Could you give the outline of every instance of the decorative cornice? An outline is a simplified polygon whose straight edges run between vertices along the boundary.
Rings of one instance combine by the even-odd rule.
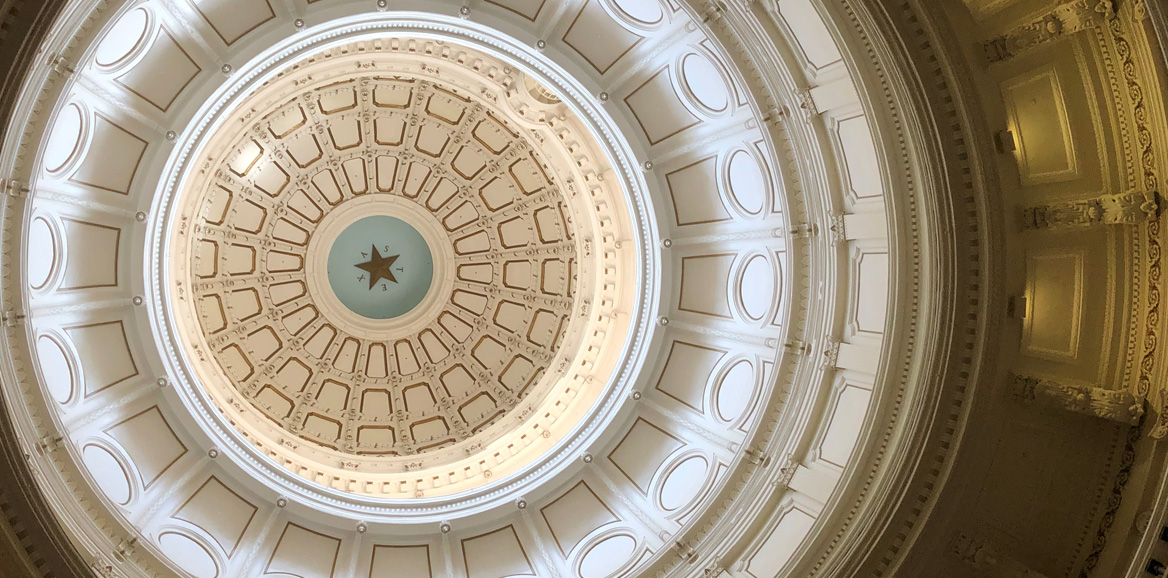
[[[1113,39],[1132,114],[1136,124],[1134,139],[1140,144],[1138,169],[1141,185],[1145,191],[1157,191],[1159,187],[1159,178],[1151,115],[1144,88],[1133,58],[1133,50],[1127,35],[1124,19],[1114,16],[1109,19],[1107,28]],[[1161,217],[1157,216],[1148,220],[1145,231],[1147,246],[1148,282],[1143,353],[1140,363],[1140,371],[1135,390],[1137,396],[1144,397],[1149,395],[1157,358],[1160,311],[1161,254],[1160,235]],[[1150,432],[1151,437],[1162,438],[1168,435],[1168,397],[1162,396],[1157,405],[1158,417]]]
[[[1090,578],[1107,544],[1108,538],[1120,507],[1124,496],[1124,492],[1130,479],[1135,460],[1136,444],[1141,440],[1142,424],[1137,424],[1129,428],[1125,437],[1125,445],[1120,458],[1119,469],[1110,493],[1107,499],[1107,508],[1103,515],[1092,544],[1092,550],[1085,559],[1078,578]]]

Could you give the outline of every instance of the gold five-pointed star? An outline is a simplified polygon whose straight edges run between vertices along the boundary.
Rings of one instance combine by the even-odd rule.
[[[396,255],[386,257],[382,257],[376,246],[372,246],[372,257],[369,261],[355,265],[370,274],[369,289],[372,290],[376,283],[385,278],[391,282],[398,283],[391,268],[394,263],[400,256]]]

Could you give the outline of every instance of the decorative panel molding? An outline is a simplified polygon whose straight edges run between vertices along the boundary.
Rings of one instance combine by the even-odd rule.
[[[122,230],[117,227],[69,218],[61,218],[64,243],[64,264],[58,291],[71,291],[115,287],[119,285],[119,257],[122,250],[121,243]],[[55,241],[50,233],[49,240]]]
[[[788,30],[794,37],[796,45],[812,69],[821,70],[840,62],[842,58],[838,47],[812,0],[778,0],[778,15],[786,25]]]
[[[1023,325],[1022,346],[1024,352],[1038,357],[1056,360],[1075,360],[1079,355],[1080,335],[1083,319],[1084,274],[1085,256],[1083,252],[1069,252],[1048,251],[1027,256],[1027,268],[1026,292],[1028,296],[1026,317]]]
[[[863,431],[864,421],[871,401],[872,393],[870,386],[844,379],[837,384],[821,432],[817,452],[819,459],[841,469],[846,467],[858,440]]]
[[[93,123],[86,152],[77,169],[68,179],[72,182],[108,192],[123,195],[128,195],[136,177],[148,144],[146,140],[98,112]]]
[[[661,69],[631,92],[624,100],[634,116],[650,145],[655,145],[688,129],[697,126],[702,122],[682,101],[673,80],[673,71],[671,67]]]
[[[168,30],[163,27],[146,50],[144,56],[125,72],[118,76],[116,81],[127,90],[146,101],[163,113],[167,112],[178,97],[202,70],[188,52]]]
[[[521,576],[536,576],[535,570],[513,526],[507,526],[498,530],[461,540],[461,546],[467,578],[505,578]]]
[[[256,29],[276,17],[271,5],[271,0],[191,0],[199,13],[225,44],[229,46]]]
[[[124,323],[119,320],[114,321],[66,327],[65,332],[74,348],[79,352],[79,362],[82,369],[85,397],[89,397],[137,376],[139,371],[132,352]]]
[[[1007,109],[1011,130],[1016,134],[1019,164],[1024,185],[1074,179],[1079,175],[1079,162],[1062,86],[1055,66],[1051,65],[1041,70],[1003,82],[1002,90]]]
[[[107,428],[105,432],[125,450],[132,461],[145,489],[147,489],[168,471],[188,451],[158,407],[154,406]]]
[[[738,256],[732,253],[720,253],[722,254],[686,256],[681,258],[681,286],[678,296],[677,310],[707,316],[728,319],[733,319],[729,294],[731,268]]]
[[[566,556],[573,552],[582,540],[601,527],[621,520],[612,510],[592,489],[585,481],[581,481],[559,497],[552,500],[539,511],[547,524],[553,540],[561,553]]]
[[[630,429],[609,454],[608,459],[618,471],[635,485],[640,492],[647,495],[651,480],[669,456],[686,445],[684,441],[644,418],[639,416]]]
[[[881,198],[884,194],[884,188],[880,166],[880,161],[877,155],[870,126],[866,117],[861,115],[835,120],[835,131],[841,151],[844,176],[851,197],[857,200],[865,200]]]
[[[562,38],[564,43],[575,50],[585,61],[599,73],[603,74],[642,41],[643,37],[621,25],[608,13],[601,0],[586,0]]]
[[[430,547],[426,545],[412,546],[376,545],[373,549],[369,578],[378,578],[382,576],[398,575],[422,578],[434,578],[434,571],[431,559]]]
[[[227,557],[232,557],[260,508],[238,494],[216,476],[211,476],[186,500],[173,516],[174,519],[187,522],[203,531],[213,540]]]
[[[781,570],[791,558],[800,544],[810,531],[816,519],[814,515],[799,507],[785,505],[775,517],[777,522],[764,533],[765,538],[754,550],[754,554],[746,557],[744,573],[752,578],[775,578],[781,574]]]
[[[264,569],[264,575],[279,576],[294,576],[298,578],[331,578],[336,575],[337,566],[342,540],[337,537],[315,531],[293,523],[288,523],[284,527],[273,551]]]

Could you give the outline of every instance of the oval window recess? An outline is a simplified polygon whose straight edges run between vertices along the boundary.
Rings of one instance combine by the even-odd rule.
[[[745,212],[751,215],[761,214],[765,207],[767,196],[767,186],[763,172],[756,159],[747,151],[739,150],[732,155],[728,167],[728,181],[732,200]]]
[[[580,578],[604,578],[611,575],[624,566],[631,560],[636,548],[636,539],[623,533],[603,539],[583,554],[580,565]]]
[[[89,445],[82,451],[82,461],[98,487],[110,500],[117,504],[124,506],[129,503],[132,495],[132,488],[129,475],[118,459],[109,451],[97,445]]]
[[[56,173],[62,171],[77,157],[83,144],[85,128],[85,121],[84,112],[78,104],[72,102],[57,116],[52,132],[47,141],[43,159],[45,169],[50,173]]]
[[[150,19],[145,9],[137,8],[124,15],[107,33],[95,53],[95,63],[102,67],[111,67],[123,62],[135,52],[146,39]]]
[[[724,112],[729,107],[730,99],[729,92],[724,79],[714,64],[708,57],[695,53],[684,56],[681,63],[682,74],[685,84],[699,105],[714,113]]]
[[[748,407],[753,394],[754,376],[753,366],[749,361],[741,360],[734,364],[726,373],[718,386],[716,393],[716,411],[719,418],[725,422],[734,422],[741,418]]]
[[[32,221],[29,232],[27,260],[28,266],[28,278],[31,288],[38,291],[43,289],[48,285],[58,261],[58,253],[59,249],[56,236],[51,225],[46,219],[39,217]]]
[[[175,532],[167,532],[160,535],[158,539],[159,547],[165,556],[178,566],[195,578],[217,578],[219,574],[218,565],[207,549],[196,541],[182,534]]]
[[[702,456],[692,456],[681,461],[670,471],[662,484],[660,495],[661,506],[667,511],[675,511],[689,505],[698,494],[704,485],[709,471],[709,461]]]
[[[53,400],[60,404],[67,404],[73,397],[76,386],[75,374],[64,347],[55,339],[43,335],[37,342],[37,351],[45,387]]]
[[[613,0],[613,4],[617,10],[621,12],[630,19],[640,24],[647,26],[652,26],[661,23],[664,18],[664,12],[661,4],[659,0]]]
[[[762,255],[755,255],[749,259],[744,267],[739,285],[739,293],[744,312],[751,320],[758,321],[763,319],[773,303],[774,299],[775,270],[769,261]]]

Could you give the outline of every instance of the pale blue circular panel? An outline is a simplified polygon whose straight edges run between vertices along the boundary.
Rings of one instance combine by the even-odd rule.
[[[387,216],[371,216],[359,220],[350,225],[338,236],[329,252],[327,270],[329,283],[339,300],[354,313],[370,319],[392,319],[405,314],[414,309],[425,297],[433,281],[433,259],[426,241],[415,228],[398,218]]]

